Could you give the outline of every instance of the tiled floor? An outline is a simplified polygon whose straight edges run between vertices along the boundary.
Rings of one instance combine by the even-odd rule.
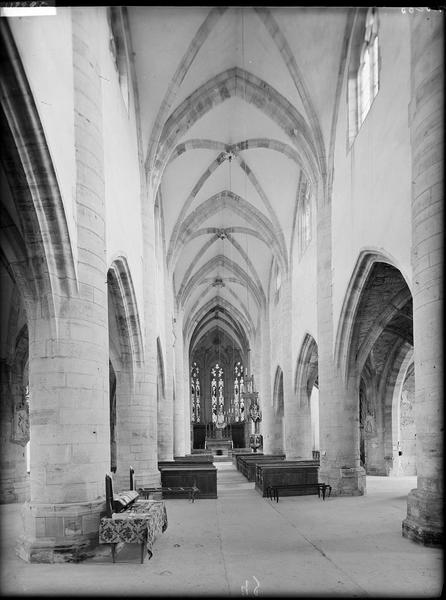
[[[401,523],[406,513],[406,495],[416,484],[416,477],[393,478],[367,477],[367,495],[360,497],[319,499],[315,496],[284,497],[277,503],[261,497],[231,463],[219,462],[218,467],[218,499],[191,503],[186,500],[166,500],[169,526],[156,542],[152,559],[140,564],[140,547],[130,545],[121,550],[114,565],[106,545],[95,558],[76,564],[29,564],[16,557],[14,550],[15,541],[20,531],[19,507],[15,505],[0,506],[2,528],[1,591],[3,595],[33,595],[168,596],[240,596],[419,597],[437,597],[441,594],[443,579],[443,549],[424,548],[402,537]]]

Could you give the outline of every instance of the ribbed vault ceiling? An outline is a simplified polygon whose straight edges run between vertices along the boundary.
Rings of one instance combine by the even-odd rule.
[[[349,9],[288,7],[128,7],[127,12],[139,97],[142,138],[150,194],[159,203],[168,268],[178,308],[184,315],[184,334],[196,344],[213,327],[221,326],[243,348],[255,332],[268,297],[272,273],[279,269],[283,282],[289,269],[296,217],[296,202],[305,181],[314,189],[316,185],[325,183],[327,154],[329,147],[339,68]]]

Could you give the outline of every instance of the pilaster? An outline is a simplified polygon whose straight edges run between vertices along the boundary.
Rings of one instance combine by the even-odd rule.
[[[442,544],[443,534],[443,359],[442,330],[443,286],[442,288],[444,227],[443,214],[444,194],[443,190],[444,146],[444,17],[441,11],[423,11],[408,15],[411,20],[411,80],[412,98],[410,108],[410,121],[412,156],[412,225],[413,251],[412,255],[415,391],[415,417],[417,440],[417,488],[410,492],[407,502],[407,515],[402,524],[402,535],[427,546]]]
[[[318,204],[317,239],[318,342],[319,417],[320,427],[320,480],[331,485],[333,495],[361,495],[365,493],[365,470],[360,466],[359,453],[359,391],[354,379],[344,382],[340,371],[335,364],[333,348],[334,332],[332,300],[332,240],[331,203],[320,196]]]
[[[77,232],[78,252],[78,294],[73,296],[53,295],[50,303],[44,299],[35,305],[34,315],[28,314],[31,448],[31,501],[24,506],[24,535],[19,539],[17,553],[24,559],[33,562],[77,561],[85,557],[97,541],[99,516],[104,507],[104,476],[109,469],[110,447],[108,380],[108,328],[106,284],[104,182],[101,100],[101,84],[97,62],[96,34],[99,13],[95,10],[72,9],[74,121],[75,135]]]

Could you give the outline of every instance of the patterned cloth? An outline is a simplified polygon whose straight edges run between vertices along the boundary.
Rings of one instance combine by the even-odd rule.
[[[99,533],[99,544],[107,543],[112,544],[121,542],[145,544],[150,558],[153,554],[152,550],[154,542],[160,532],[164,532],[167,528],[167,514],[164,502],[160,501],[137,501],[131,509],[122,513],[114,513],[112,518],[103,517],[100,522]]]

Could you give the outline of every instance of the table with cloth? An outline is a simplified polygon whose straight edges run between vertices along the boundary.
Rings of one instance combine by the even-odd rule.
[[[164,532],[167,528],[167,513],[164,501],[159,501],[138,499],[129,510],[118,513],[113,513],[112,518],[104,517],[100,519],[99,536],[99,544],[112,544],[112,553],[113,563],[115,559],[116,544],[121,542],[128,543],[141,543],[141,563],[144,563],[144,549],[146,548],[150,559],[153,554],[152,548],[157,537],[160,532]]]

